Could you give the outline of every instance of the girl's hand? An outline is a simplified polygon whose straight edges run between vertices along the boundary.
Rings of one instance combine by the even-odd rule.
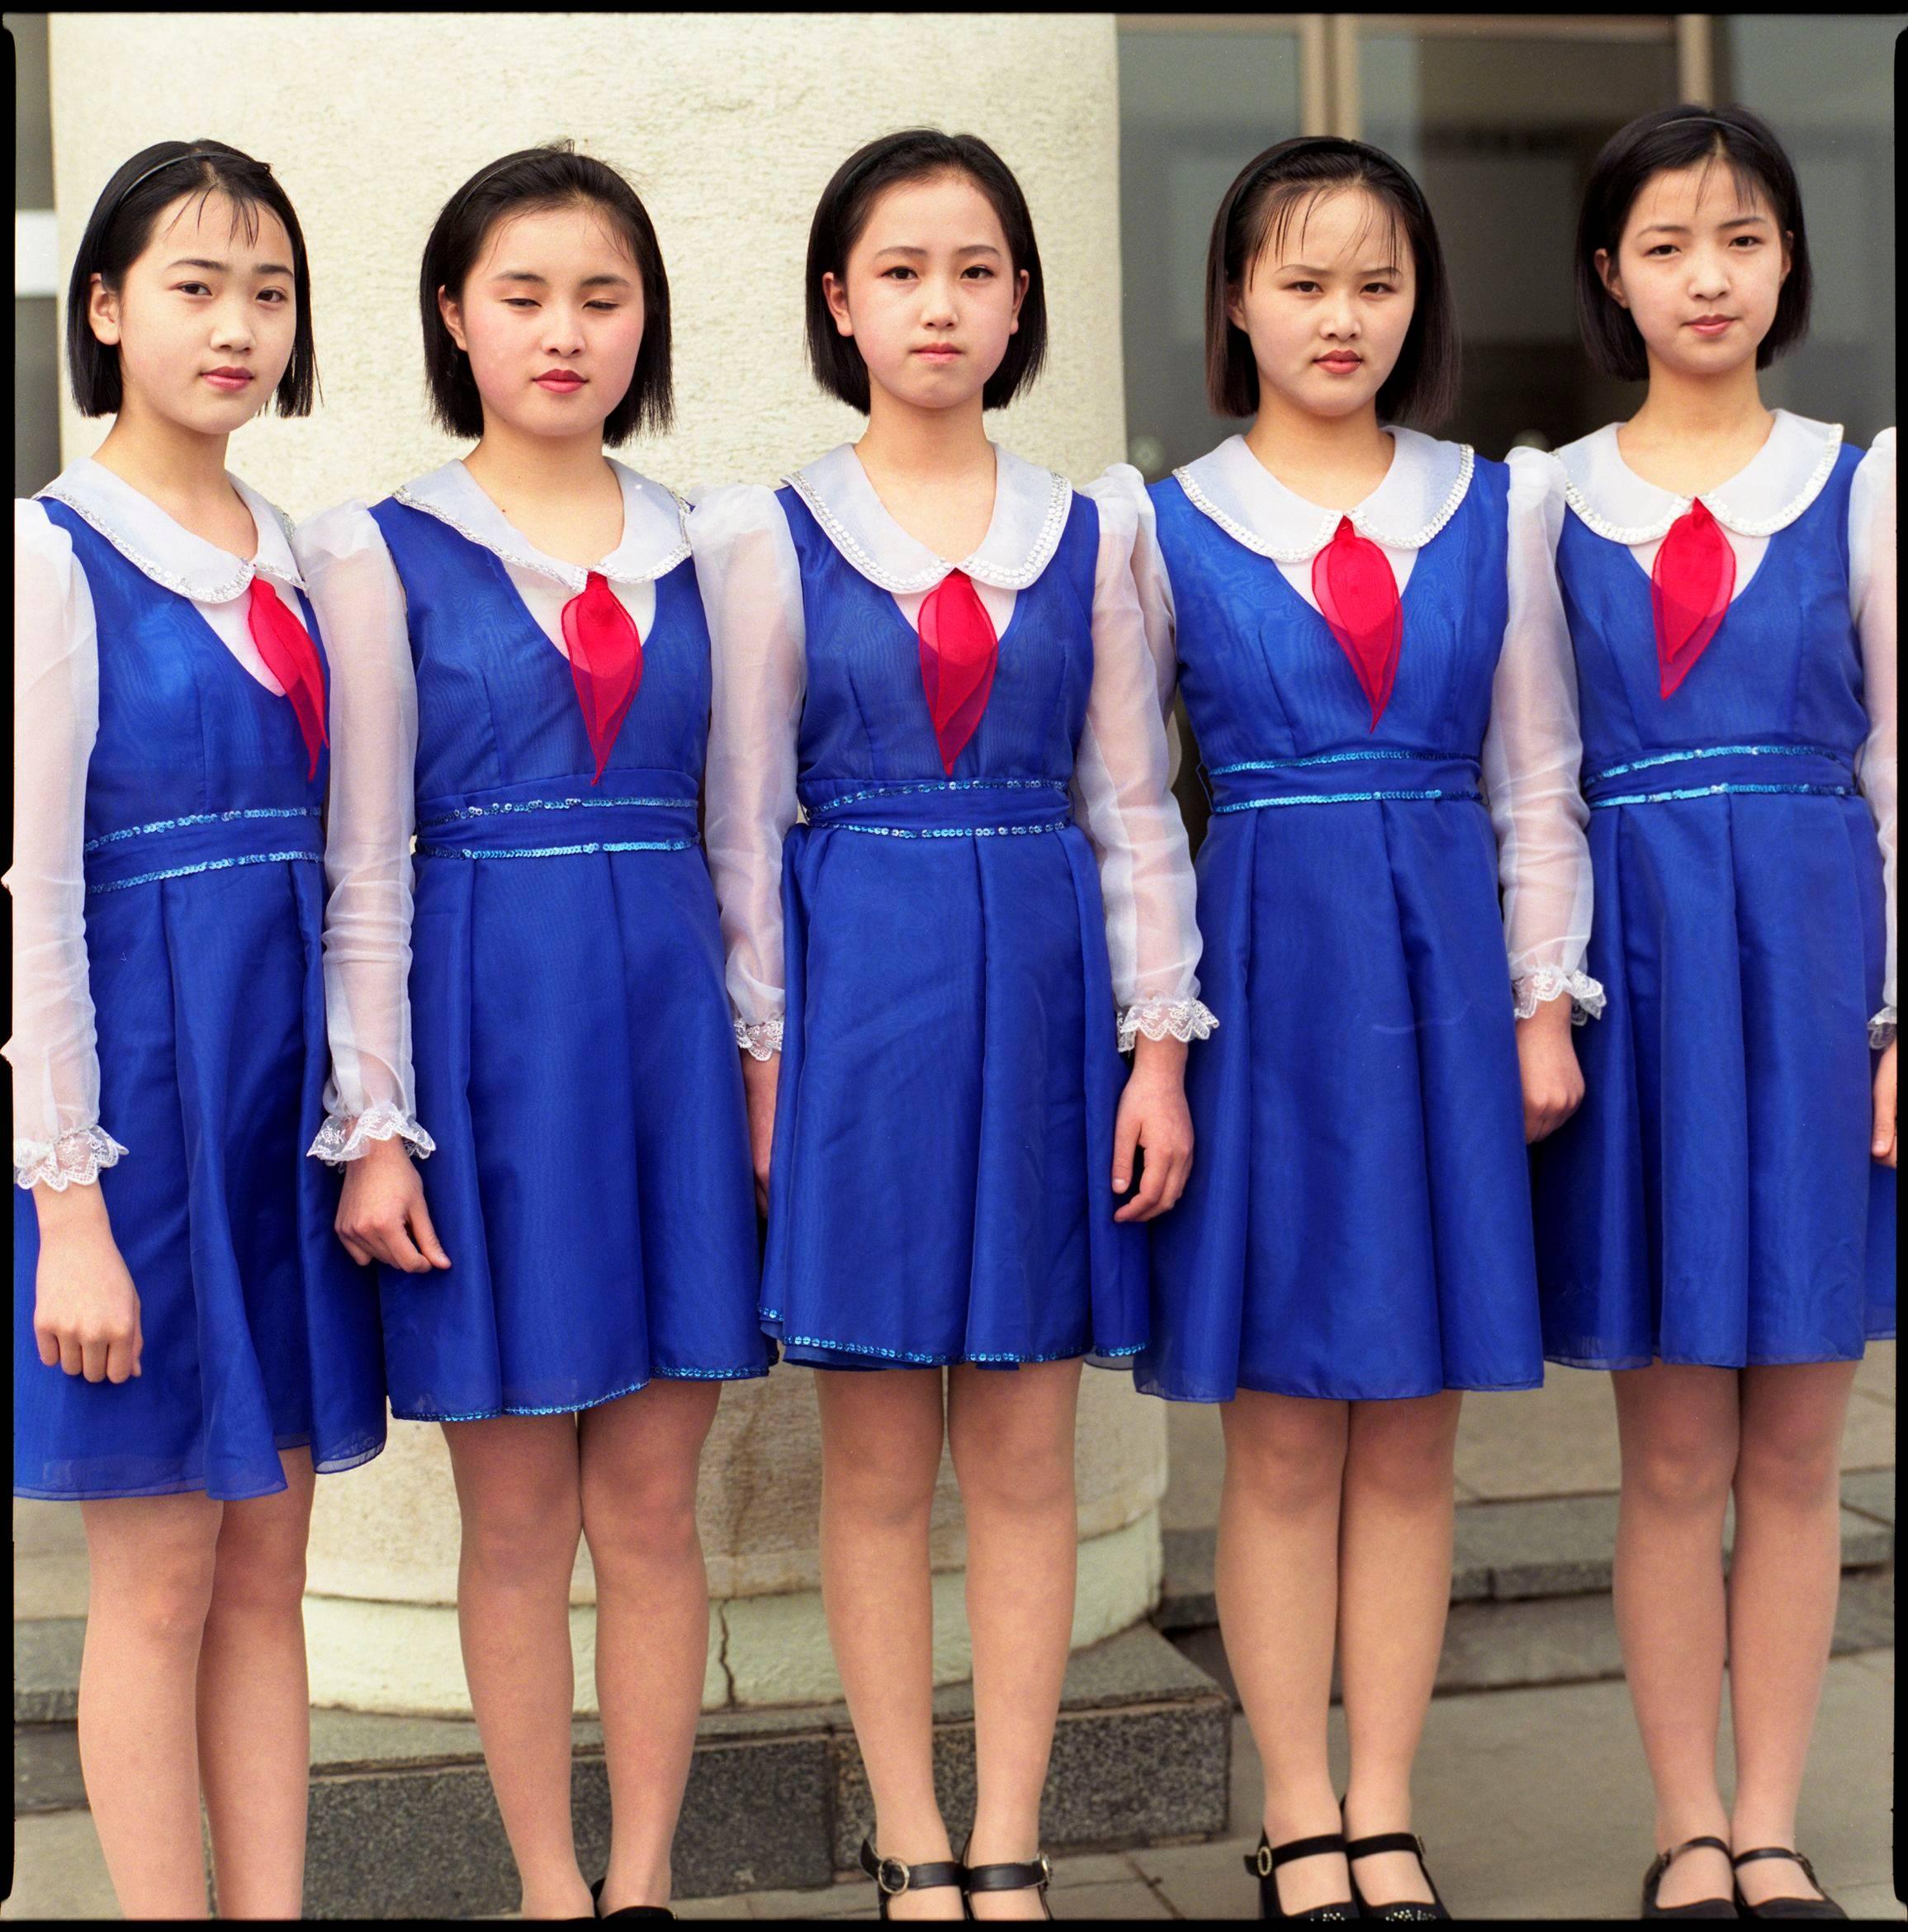
[[[768,1211],[769,1181],[780,1059],[779,1052],[761,1061],[745,1051],[741,1059],[747,1109],[751,1160],[755,1178],[758,1212],[765,1218]]]
[[[1874,1159],[1892,1169],[1897,1166],[1896,1087],[1896,1044],[1891,1041],[1882,1052],[1874,1078],[1872,1153]]]
[[[348,1163],[334,1229],[353,1260],[362,1266],[376,1260],[406,1272],[422,1273],[452,1265],[434,1234],[415,1167],[402,1141],[395,1137],[371,1143],[362,1157]]]
[[[1143,1148],[1146,1158],[1139,1191],[1113,1217],[1120,1222],[1150,1220],[1177,1204],[1190,1177],[1194,1134],[1183,1088],[1188,1044],[1170,1038],[1156,1040],[1142,1035],[1135,1041],[1134,1068],[1121,1094],[1116,1120],[1111,1186],[1115,1193],[1124,1193],[1131,1184],[1135,1146]]]
[[[1541,1140],[1565,1123],[1580,1105],[1586,1089],[1572,1044],[1572,1002],[1567,993],[1539,1003],[1534,1014],[1516,1022],[1524,1105],[1526,1144]]]
[[[113,1237],[99,1186],[75,1184],[59,1191],[41,1185],[34,1190],[40,1237],[33,1327],[41,1361],[92,1381],[119,1383],[141,1374],[142,1340],[139,1295]]]

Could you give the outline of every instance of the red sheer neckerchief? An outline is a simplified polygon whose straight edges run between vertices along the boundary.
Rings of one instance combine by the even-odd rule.
[[[998,659],[998,641],[991,619],[969,577],[955,569],[927,596],[921,607],[918,621],[921,679],[944,769],[950,775],[959,755],[976,731],[988,700]]]
[[[637,627],[601,574],[588,572],[585,590],[564,605],[561,618],[574,684],[595,764],[592,784],[599,783],[622,724],[640,684],[642,667],[642,641]]]
[[[264,665],[281,685],[294,711],[309,755],[308,779],[315,775],[320,749],[328,744],[324,678],[317,647],[302,624],[280,598],[275,588],[262,575],[255,573],[250,580],[248,611],[249,632]]]
[[[1314,595],[1332,633],[1351,664],[1370,704],[1374,732],[1391,694],[1401,646],[1403,613],[1390,562],[1379,545],[1357,533],[1348,517],[1342,518],[1332,540],[1314,556],[1312,578]]]
[[[1676,691],[1715,636],[1726,613],[1735,584],[1735,557],[1726,535],[1699,499],[1671,525],[1657,552],[1651,573],[1651,601],[1658,653],[1661,696],[1666,699]]]

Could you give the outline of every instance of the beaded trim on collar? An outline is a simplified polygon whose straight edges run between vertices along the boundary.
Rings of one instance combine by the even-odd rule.
[[[1172,472],[1191,503],[1244,547],[1276,562],[1296,565],[1309,561],[1331,539],[1343,517],[1348,516],[1358,533],[1389,547],[1412,550],[1422,548],[1440,533],[1461,504],[1473,477],[1475,451],[1469,444],[1459,446],[1459,466],[1454,482],[1434,517],[1417,530],[1404,537],[1374,527],[1368,515],[1369,501],[1347,513],[1321,509],[1319,523],[1301,543],[1291,547],[1276,543],[1219,506],[1191,472],[1195,466],[1183,466]]]
[[[1714,494],[1702,497],[1705,505],[1717,521],[1735,534],[1745,537],[1767,537],[1791,524],[1806,511],[1820,493],[1833,471],[1844,438],[1843,425],[1830,424],[1819,458],[1800,489],[1775,514],[1755,519],[1736,514],[1727,507],[1726,493],[1747,470],[1726,481]],[[1565,473],[1564,495],[1569,505],[1584,523],[1598,536],[1626,547],[1636,547],[1659,541],[1696,500],[1660,490],[1639,476],[1636,481],[1640,488],[1666,498],[1669,507],[1645,524],[1622,527],[1601,514],[1589,501],[1560,452],[1558,458]]]
[[[1073,494],[1069,480],[1050,471],[1048,502],[1031,547],[1021,564],[1007,567],[984,560],[978,552],[956,563],[937,558],[918,571],[906,572],[884,570],[822,495],[805,470],[788,474],[782,480],[796,490],[841,556],[864,577],[895,595],[930,590],[956,569],[976,580],[1001,590],[1021,590],[1035,582],[1053,557],[1064,529]]]

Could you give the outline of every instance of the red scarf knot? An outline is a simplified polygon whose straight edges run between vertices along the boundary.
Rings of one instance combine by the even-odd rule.
[[[1318,552],[1313,563],[1313,593],[1328,626],[1351,664],[1370,704],[1373,732],[1392,694],[1403,637],[1401,606],[1391,566],[1380,546],[1356,532],[1349,517],[1342,517],[1332,540]]]
[[[1661,697],[1667,698],[1674,693],[1714,637],[1727,611],[1735,584],[1735,556],[1725,532],[1697,499],[1671,526],[1659,547],[1651,572],[1651,603],[1658,652]]]
[[[591,784],[599,783],[623,722],[640,684],[642,668],[642,640],[636,625],[600,572],[589,571],[583,592],[564,604],[561,624],[575,688],[596,766]]]
[[[991,619],[969,577],[955,569],[923,600],[918,619],[921,679],[944,769],[951,776],[957,760],[978,727],[988,700],[998,659],[998,641]]]
[[[264,576],[254,572],[249,588],[248,623],[250,635],[262,660],[292,706],[309,756],[307,780],[315,777],[320,749],[328,745],[324,682],[318,648],[309,633]]]

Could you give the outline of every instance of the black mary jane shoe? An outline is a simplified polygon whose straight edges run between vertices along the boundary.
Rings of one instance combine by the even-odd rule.
[[[1773,1897],[1752,1905],[1736,1884],[1735,1901],[1740,1915],[1760,1919],[1783,1919],[1845,1920],[1848,1913],[1823,1892],[1809,1860],[1797,1851],[1783,1847],[1763,1847],[1731,1856],[1732,1866],[1738,1868],[1749,1861],[1768,1859],[1786,1859],[1797,1863],[1822,1896],[1816,1897],[1793,1896]]]
[[[1353,1899],[1361,1918],[1393,1920],[1448,1920],[1452,1916],[1444,1905],[1426,1865],[1422,1840],[1410,1832],[1396,1832],[1369,1835],[1348,1841],[1345,1848],[1349,1868],[1364,1857],[1392,1852],[1409,1852],[1416,1856],[1426,1882],[1433,1895],[1431,1901],[1404,1900],[1375,1904],[1365,1897],[1358,1886],[1354,1868],[1351,1873]]]
[[[890,1899],[906,1892],[951,1886],[962,1888],[963,1916],[972,1916],[966,1910],[965,1868],[958,1859],[911,1864],[896,1859],[878,1857],[869,1840],[864,1838],[859,1854],[861,1868],[877,1882],[879,1919],[888,1920]]]
[[[1246,1870],[1259,1879],[1260,1919],[1324,1922],[1351,1922],[1360,1915],[1353,1900],[1329,1903],[1295,1912],[1285,1911],[1279,1896],[1276,1872],[1279,1866],[1309,1857],[1334,1852],[1342,1854],[1347,1849],[1342,1833],[1334,1832],[1290,1841],[1275,1848],[1271,1846],[1262,1830],[1256,1853],[1243,1859]]]
[[[675,1915],[670,1907],[646,1905],[635,1905],[617,1908],[605,1913],[602,1905],[602,1893],[607,1878],[594,1881],[589,1888],[595,1909],[594,1915],[599,1919],[623,1916],[637,1916],[675,1920]]]
[[[1712,1919],[1740,1916],[1734,1896],[1701,1898],[1680,1906],[1664,1906],[1656,1902],[1661,1879],[1675,1858],[1688,1849],[1699,1848],[1716,1849],[1730,1857],[1730,1847],[1719,1838],[1701,1835],[1659,1854],[1647,1871],[1642,1889],[1641,1916],[1644,1918]]]
[[[1046,1854],[1040,1852],[1032,1862],[1001,1862],[978,1865],[966,1864],[964,1846],[962,1862],[963,1902],[968,1903],[968,1916],[972,1919],[971,1896],[977,1892],[1015,1890],[1038,1887],[1043,1915],[1050,1920],[1053,1916],[1047,1896],[1051,1880],[1051,1867]]]

